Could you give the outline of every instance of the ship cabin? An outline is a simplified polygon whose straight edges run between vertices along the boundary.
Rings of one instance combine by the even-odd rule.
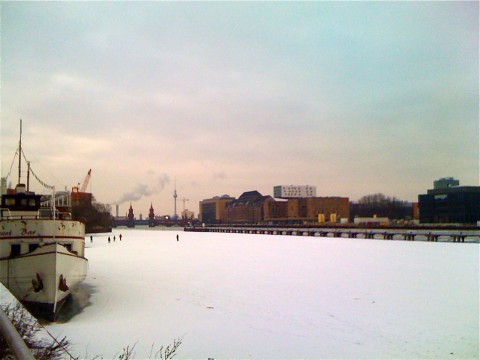
[[[41,204],[41,195],[35,195],[37,194],[26,192],[24,184],[18,184],[14,190],[9,190],[6,194],[2,195],[1,201],[0,214],[1,218],[27,218],[38,217]]]
[[[52,200],[51,196],[39,195],[26,191],[25,184],[18,184],[15,189],[9,189],[6,194],[2,195],[1,199],[0,214],[0,219],[52,219],[54,215],[51,204]],[[71,219],[71,214],[70,210],[71,206],[69,193],[68,193],[56,198],[55,203],[55,217],[58,219]],[[69,201],[64,201],[66,197]]]
[[[60,198],[54,202],[59,204],[54,213],[50,205],[52,198],[26,191],[25,184],[18,184],[15,189],[10,189],[1,196],[0,217],[2,221],[0,228],[0,245],[0,258],[13,257],[30,253],[39,247],[53,241],[62,244],[69,251],[80,256],[84,256],[84,229],[78,227],[75,222],[71,221],[71,215],[68,207],[61,204],[65,200]],[[55,225],[55,220],[61,221]]]

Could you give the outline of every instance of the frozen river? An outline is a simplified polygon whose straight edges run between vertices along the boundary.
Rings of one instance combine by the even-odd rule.
[[[172,343],[174,338],[182,338],[183,342],[177,353],[177,359],[192,358],[313,359],[340,358],[415,359],[422,358],[441,359],[478,358],[479,346],[479,244],[440,243],[211,233],[201,233],[139,229],[116,229],[113,234],[96,235],[92,244],[87,240],[88,276],[81,290],[89,294],[88,305],[68,322],[48,325],[47,329],[55,335],[68,338],[73,344],[72,352],[81,358],[105,357],[112,358],[128,345],[135,345],[135,358],[148,358],[152,350]]]

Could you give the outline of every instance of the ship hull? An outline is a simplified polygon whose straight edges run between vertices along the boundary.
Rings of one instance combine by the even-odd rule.
[[[69,294],[68,296],[55,304],[51,303],[43,303],[37,302],[23,301],[22,303],[28,310],[31,314],[35,314],[36,317],[46,320],[50,322],[54,322],[57,320],[57,316],[64,303],[73,295]]]
[[[88,266],[88,260],[70,252],[62,245],[55,243],[53,244],[45,245],[28,254],[9,259],[0,260],[2,268],[6,270],[2,282],[18,300],[28,305],[34,314],[52,321],[63,303],[70,294],[86,277]]]
[[[88,261],[84,256],[84,225],[77,221],[33,219],[23,220],[2,220],[0,226],[0,280],[18,300],[26,304],[34,315],[51,321],[54,320],[61,306],[70,294],[86,277],[88,268]]]

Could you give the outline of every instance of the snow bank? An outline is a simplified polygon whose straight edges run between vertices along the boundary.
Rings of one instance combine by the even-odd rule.
[[[18,302],[16,299],[2,283],[0,283],[0,306],[4,307],[11,306],[15,306]]]
[[[33,327],[39,327],[38,331],[35,333],[34,338],[38,343],[49,344],[53,341],[52,337],[48,332],[27,309],[20,304],[19,302],[1,282],[0,285],[0,307],[7,313],[6,308],[14,308],[19,305],[21,306],[26,313],[24,319],[26,325],[27,323]]]
[[[48,325],[48,330],[58,336],[66,336],[74,345],[73,352],[82,358],[91,358],[97,355],[111,358],[125,347],[135,344],[136,358],[149,358],[152,350],[171,343],[175,337],[184,338],[176,357],[201,359],[214,358],[253,358],[288,359],[293,358],[438,359],[479,358],[479,244],[464,244],[233,234],[120,229],[111,234],[112,243],[107,242],[107,236],[95,236],[92,245],[87,238],[89,274],[81,290],[90,292],[90,305],[68,322]]]

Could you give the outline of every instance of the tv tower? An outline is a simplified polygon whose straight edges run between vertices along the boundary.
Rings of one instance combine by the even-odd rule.
[[[178,197],[176,189],[176,177],[175,180],[175,186],[173,195],[174,201],[174,214],[173,218],[176,220],[178,219],[177,210],[177,197]]]

